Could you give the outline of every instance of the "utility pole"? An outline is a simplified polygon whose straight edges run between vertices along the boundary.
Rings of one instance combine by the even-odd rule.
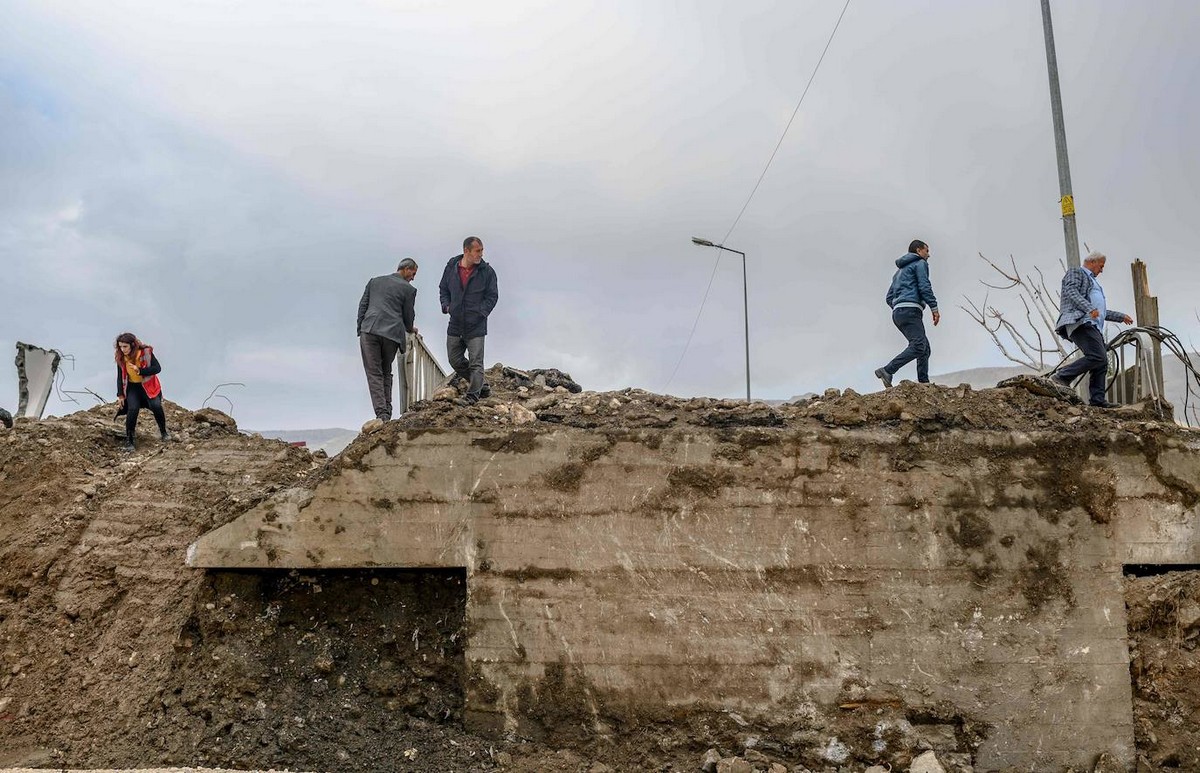
[[[1079,244],[1072,191],[1056,55],[1049,0],[1041,0],[1042,13],[1047,61],[1061,200],[1060,198],[1068,267],[1080,267]]]

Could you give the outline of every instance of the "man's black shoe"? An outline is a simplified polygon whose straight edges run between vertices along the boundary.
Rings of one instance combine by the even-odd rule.
[[[0,408],[0,421],[6,428],[11,429],[13,426],[13,419],[11,414],[7,410]]]
[[[136,449],[134,443],[130,441],[126,441],[121,450],[127,453],[133,453]]]
[[[480,399],[484,399],[491,396],[492,392],[490,385],[485,384],[481,389],[480,394]]]
[[[459,399],[458,404],[462,406],[473,406],[478,402],[478,398],[468,393],[468,394]]]
[[[1121,404],[1107,401],[1101,402],[1094,402],[1089,404],[1091,407],[1095,407],[1105,409],[1113,409],[1121,407]]]
[[[874,375],[881,380],[886,388],[890,388],[893,386],[891,374],[882,368],[874,370]]]

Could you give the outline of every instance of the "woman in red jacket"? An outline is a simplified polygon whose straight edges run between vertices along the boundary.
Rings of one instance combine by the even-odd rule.
[[[163,442],[170,439],[162,404],[161,387],[157,374],[161,372],[161,367],[150,346],[143,343],[134,334],[126,332],[119,335],[115,341],[114,354],[117,370],[117,383],[119,407],[118,416],[124,413],[126,417],[126,443],[123,450],[130,451],[135,450],[135,436],[138,414],[142,408],[148,408],[155,417]]]

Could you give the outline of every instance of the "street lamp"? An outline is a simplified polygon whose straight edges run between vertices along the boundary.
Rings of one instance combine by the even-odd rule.
[[[698,246],[710,247],[738,254],[742,257],[743,277],[743,299],[744,315],[745,349],[746,395],[747,402],[751,402],[750,371],[748,321],[748,299],[746,271],[746,253],[696,237],[692,237],[692,242]]]

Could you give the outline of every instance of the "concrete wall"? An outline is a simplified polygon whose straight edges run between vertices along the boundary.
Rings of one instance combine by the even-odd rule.
[[[603,734],[624,723],[681,717],[708,710],[763,717],[800,708],[832,715],[848,706],[928,707],[983,735],[974,760],[980,771],[1012,765],[1038,770],[1087,765],[1103,750],[1132,763],[1133,733],[1122,583],[1123,563],[1200,563],[1195,523],[1200,492],[1200,453],[1171,436],[1148,433],[944,433],[930,437],[877,430],[507,430],[492,432],[457,429],[380,434],[373,446],[360,444],[315,488],[288,492],[192,545],[188,561],[196,567],[466,567],[468,571],[468,709],[475,724],[540,737],[582,732]]]

